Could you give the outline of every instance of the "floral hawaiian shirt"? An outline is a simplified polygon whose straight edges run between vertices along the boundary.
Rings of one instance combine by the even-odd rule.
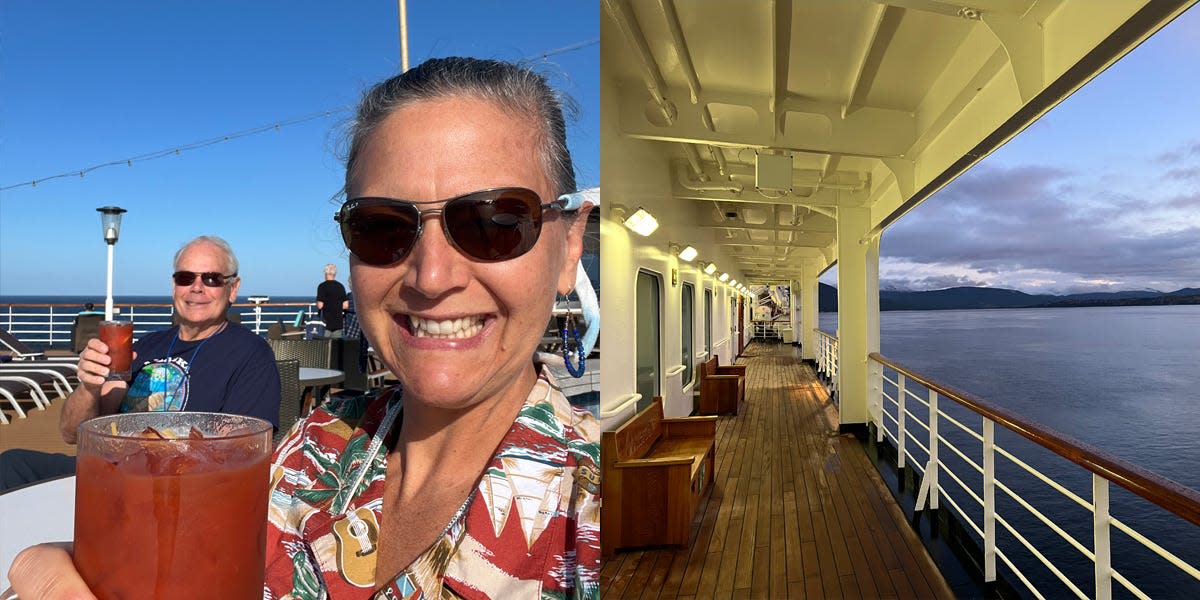
[[[387,451],[373,438],[390,414],[399,414],[402,392],[397,388],[319,408],[295,427],[277,448],[272,466],[265,599],[530,598],[599,598],[599,425],[591,414],[572,407],[544,369],[475,487],[437,541],[389,581],[375,581],[376,551],[381,523]]]

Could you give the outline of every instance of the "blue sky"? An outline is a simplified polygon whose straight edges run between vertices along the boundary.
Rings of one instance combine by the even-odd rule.
[[[0,12],[0,188],[334,109],[333,115],[152,160],[0,191],[0,294],[104,294],[106,253],[95,208],[114,204],[127,209],[115,255],[114,295],[169,294],[170,259],[182,243],[200,234],[219,234],[230,242],[241,260],[242,295],[313,295],[325,262],[339,264],[343,281],[348,261],[331,217],[336,208],[332,198],[341,185],[340,130],[364,88],[399,71],[400,57],[396,2],[335,3],[322,1],[64,2],[2,0]],[[598,39],[599,7],[591,2],[409,2],[408,11],[410,65],[434,56],[461,55],[518,60]],[[568,133],[581,188],[599,185],[598,42],[537,61],[539,71],[576,100],[580,110]]]
[[[1193,7],[983,161],[886,230],[881,241],[880,286],[885,289],[925,290],[967,285],[1009,288],[1032,293],[1068,293],[1146,289],[1172,291],[1185,287],[1200,287],[1200,113],[1200,9]],[[836,269],[821,277],[827,283],[836,284]]]

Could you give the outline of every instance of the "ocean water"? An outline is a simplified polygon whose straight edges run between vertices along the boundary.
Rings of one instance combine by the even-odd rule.
[[[917,372],[1023,416],[1196,490],[1200,485],[1200,306],[1170,306],[881,312],[881,354]],[[1200,529],[1113,484],[1110,498],[1111,514],[1195,566],[1200,567]],[[1200,598],[1200,583],[1142,549],[1113,528],[1113,566],[1154,598]],[[1007,459],[996,457],[997,476],[1089,548],[1092,544],[1091,514],[1016,468]],[[1091,563],[997,490],[997,511],[1016,524],[1035,546],[1063,562],[1071,579],[1090,596],[1093,588]],[[1090,502],[1091,473],[998,426],[996,442]],[[1071,593],[1021,549],[1010,552],[1020,567],[1052,598]],[[941,429],[955,445],[977,460],[978,444],[944,423]],[[979,418],[955,405],[948,412],[979,430]],[[820,329],[836,332],[836,313],[822,313]],[[956,473],[975,473],[944,449],[940,457],[957,462]],[[943,475],[941,485],[958,493],[956,484]],[[1130,597],[1114,582],[1114,597]],[[963,477],[969,484],[979,478]]]

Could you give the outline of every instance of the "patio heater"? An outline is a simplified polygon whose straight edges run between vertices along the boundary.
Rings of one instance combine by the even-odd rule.
[[[114,247],[118,240],[122,216],[127,211],[123,208],[112,206],[107,206],[96,209],[101,215],[103,237],[107,245],[107,280],[105,310],[105,320],[112,320],[114,312],[112,284],[113,278],[113,257]]]

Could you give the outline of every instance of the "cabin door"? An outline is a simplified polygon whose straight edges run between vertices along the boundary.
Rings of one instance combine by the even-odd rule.
[[[737,303],[738,342],[738,350],[737,355],[740,356],[744,350],[745,344],[745,339],[746,331],[744,315],[744,299],[739,295]]]

